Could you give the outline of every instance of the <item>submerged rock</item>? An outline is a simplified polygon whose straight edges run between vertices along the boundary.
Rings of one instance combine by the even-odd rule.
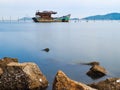
[[[110,78],[108,79],[107,79],[103,81],[97,82],[99,83],[95,83],[88,85],[99,90],[120,90],[120,78]]]
[[[105,70],[106,69],[98,65],[93,65],[90,69],[86,74],[92,78],[93,79],[97,79],[102,77],[106,75],[107,73],[107,71]]]
[[[48,48],[46,48],[41,51],[49,52],[51,50]]]
[[[46,78],[42,73],[38,67],[35,63],[18,63],[17,59],[9,58],[4,58],[0,60],[0,90],[39,90],[43,89],[42,90],[46,88],[48,86],[48,82]]]
[[[55,79],[53,85],[53,89],[51,90],[97,90],[95,89],[90,87],[82,83],[78,82],[75,81],[68,78],[62,71],[58,71],[58,72],[55,77]]]
[[[81,63],[84,65],[89,65],[93,66],[96,65],[100,65],[100,63],[95,61],[87,63]]]

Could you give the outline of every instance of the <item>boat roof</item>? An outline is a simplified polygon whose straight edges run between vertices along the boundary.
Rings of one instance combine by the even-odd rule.
[[[57,12],[51,11],[43,11],[41,12],[37,11],[36,14],[57,14]]]

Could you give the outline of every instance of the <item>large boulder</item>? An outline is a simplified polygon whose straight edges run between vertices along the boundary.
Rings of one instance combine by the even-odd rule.
[[[67,77],[62,71],[58,71],[58,72],[55,77],[55,79],[53,85],[53,89],[51,90],[97,90],[95,89],[90,87],[82,83],[74,81]]]
[[[97,83],[90,84],[90,86],[99,90],[120,90],[120,78],[111,78],[107,79],[103,81],[101,81]]]
[[[93,79],[97,79],[102,77],[106,75],[107,73],[106,69],[99,65],[93,65],[87,73],[87,75],[91,77]]]
[[[93,79],[98,79],[106,75],[107,73],[106,69],[104,67],[100,66],[100,63],[96,61],[92,61],[94,62],[82,63],[80,64],[85,65],[90,65],[91,67],[87,73],[86,74]]]
[[[39,90],[43,89],[42,90],[46,88],[48,86],[48,82],[46,78],[42,73],[38,67],[35,63],[18,63],[18,60],[17,59],[9,58],[6,57],[6,58],[1,59],[0,62],[0,90]]]

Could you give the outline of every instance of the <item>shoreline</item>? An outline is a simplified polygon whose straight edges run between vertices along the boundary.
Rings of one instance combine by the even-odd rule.
[[[0,60],[0,74],[1,78],[0,79],[0,84],[1,82],[0,88],[6,89],[7,88],[11,89],[12,90],[17,87],[18,89],[18,90],[22,88],[23,90],[27,88],[29,89],[27,90],[39,90],[44,89],[46,90],[49,86],[49,82],[46,78],[45,75],[43,75],[40,69],[41,68],[38,68],[37,64],[31,63],[30,62],[24,63],[20,63],[19,64],[18,59],[14,58],[4,57],[4,58]],[[97,82],[90,84],[85,84],[81,82],[78,82],[69,78],[62,70],[58,71],[54,78],[52,88],[52,90],[62,90],[63,86],[65,90],[80,90],[81,87],[82,89],[83,90],[94,90],[98,89],[99,90],[103,90],[105,88],[107,90],[119,90],[120,88],[120,78],[109,78],[105,80],[100,81],[96,83]],[[88,63],[88,65],[94,65],[94,63],[98,65],[99,65],[98,63],[94,62],[92,63]],[[5,83],[10,83],[12,84],[8,87],[7,87]],[[17,75],[20,75],[20,78],[15,79],[15,81],[11,78],[15,78],[19,76]],[[34,82],[33,86],[31,86],[30,82],[32,82],[31,80],[35,81]],[[22,85],[21,87],[18,86],[25,83],[26,81],[26,86]],[[22,78],[25,78],[24,81],[25,79],[24,83]],[[111,84],[114,84],[112,87]],[[16,82],[16,86],[14,86],[15,84]],[[37,78],[38,76],[39,78],[39,79]],[[19,83],[18,85],[18,81]],[[64,86],[65,84],[65,88]],[[33,78],[35,79],[32,79]]]

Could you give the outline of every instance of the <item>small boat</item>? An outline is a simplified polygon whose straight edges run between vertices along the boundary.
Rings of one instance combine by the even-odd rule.
[[[37,11],[35,14],[35,17],[32,18],[34,22],[69,22],[70,17],[71,15],[70,14],[60,17],[52,17],[52,14],[57,14],[57,12],[51,11],[45,11],[41,12]]]

